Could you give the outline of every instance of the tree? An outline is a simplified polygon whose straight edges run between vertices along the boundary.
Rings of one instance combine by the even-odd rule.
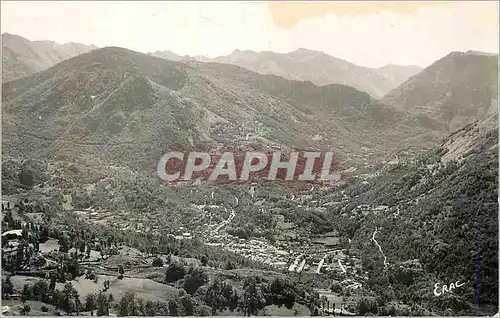
[[[90,258],[91,251],[91,247],[92,246],[88,245],[86,247],[86,253],[85,251],[86,257],[86,258]]]
[[[104,291],[107,291],[110,287],[110,282],[109,280],[105,280],[103,283],[104,287]]]
[[[259,310],[263,309],[265,305],[265,300],[263,296],[260,288],[257,283],[256,277],[251,277],[245,281],[243,286],[244,290],[243,299],[242,299],[244,314],[249,316],[252,315],[257,315]]]
[[[183,278],[186,274],[185,267],[177,263],[173,263],[168,266],[165,279],[167,283],[172,283],[177,281]]]
[[[276,278],[269,284],[267,288],[268,296],[267,298],[274,304],[280,306],[285,305],[289,309],[291,309],[295,303],[296,295],[294,288],[288,283],[280,278]]]
[[[214,281],[212,283],[207,289],[205,293],[205,303],[210,306],[212,311],[212,315],[216,315],[218,309],[223,309],[225,305],[225,302],[222,296],[223,296],[222,291],[222,284],[218,277],[216,277]]]
[[[194,314],[194,305],[192,300],[190,296],[188,295],[186,295],[180,298],[180,302],[182,305],[183,311],[183,315],[186,316],[193,316]]]
[[[221,282],[217,277],[208,287],[205,293],[205,303],[211,307],[212,311],[212,315],[216,315],[218,309],[221,311],[227,308],[233,312],[238,306],[238,295],[231,285],[225,282]]]
[[[33,187],[34,185],[34,174],[32,170],[28,168],[23,168],[20,173],[19,176],[19,182],[23,185],[29,187]]]
[[[108,316],[109,314],[109,304],[108,299],[104,293],[99,293],[96,300],[97,304],[97,316]]]
[[[37,252],[39,252],[40,248],[40,243],[38,239],[34,234],[33,237],[35,240],[33,242],[34,251]],[[40,258],[43,259],[45,261],[45,258]],[[44,265],[46,263],[44,262],[43,262]],[[42,264],[41,266],[43,266]]]
[[[85,254],[86,244],[84,240],[81,240],[78,245],[80,253],[81,253],[81,255]]]
[[[5,280],[2,280],[2,298],[9,299],[10,295],[14,294],[13,293],[13,284],[12,284],[10,276],[7,276]]]
[[[112,304],[114,302],[114,298],[112,294],[109,294],[108,299],[109,304]]]
[[[68,280],[70,280],[79,276],[80,276],[80,265],[77,259],[73,258],[67,258],[67,256],[64,260],[64,266],[66,270],[65,271],[70,274],[71,274],[71,278]]]
[[[138,314],[138,309],[136,305],[135,299],[135,295],[133,292],[127,291],[121,299],[118,305],[118,309],[120,317],[121,316],[137,316]]]
[[[27,246],[27,245],[26,241],[22,240],[20,244],[18,245],[18,249],[16,255],[16,268],[19,269],[24,265],[25,261],[25,249]]]
[[[169,314],[168,307],[168,303],[166,302],[156,302],[156,308],[158,313],[163,316],[168,316]]]
[[[227,270],[232,270],[236,268],[236,267],[233,262],[232,262],[228,260],[225,262],[224,269]]]
[[[238,294],[235,289],[231,285],[227,283],[223,283],[222,294],[224,297],[225,303],[225,307],[229,308],[230,311],[234,311],[238,306],[239,297]]]
[[[210,316],[211,310],[210,306],[202,305],[200,306],[199,306],[197,311],[197,316]]]
[[[208,261],[208,257],[205,255],[202,256],[200,261],[201,261],[202,266],[207,266]]]
[[[189,295],[194,295],[198,289],[200,287],[208,282],[208,276],[203,271],[201,268],[190,268],[189,273],[185,276],[184,281],[183,287]]]
[[[376,302],[368,299],[360,299],[357,304],[357,310],[359,315],[363,316],[366,314],[376,315],[378,311],[377,304]]]
[[[162,267],[163,265],[163,261],[162,259],[157,257],[157,258],[154,259],[152,263],[152,266],[155,267]]]
[[[12,228],[14,223],[14,219],[11,211],[6,211],[5,214],[3,221],[7,223],[8,228]]]
[[[69,236],[65,233],[63,233],[59,235],[58,244],[59,242],[60,250],[61,252],[66,253],[69,251],[70,247],[70,240]]]
[[[340,293],[342,292],[342,288],[339,283],[333,283],[330,287],[330,289],[331,291],[336,293]]]
[[[28,240],[29,231],[27,227],[23,227],[21,234],[22,235],[22,239],[24,240]]]
[[[26,304],[22,307],[22,308],[20,312],[22,316],[23,315],[28,315],[28,314],[31,310],[30,306]]]
[[[28,300],[32,300],[34,299],[34,295],[32,287],[27,284],[24,284],[23,289],[21,295],[21,301],[24,302]]]
[[[93,281],[94,279],[95,281],[96,276],[94,272],[89,268],[86,273],[85,275],[85,279],[88,279]]]
[[[52,271],[50,275],[49,292],[52,293],[53,293],[55,289],[57,280],[57,273],[53,272]]]
[[[146,316],[155,316],[156,314],[156,305],[153,301],[149,300],[148,300],[145,305],[145,309],[144,312]]]
[[[38,281],[34,284],[32,290],[33,288],[34,299],[39,301],[46,302],[48,299],[49,290],[49,286],[45,280],[42,280]]]
[[[121,264],[118,269],[119,270],[119,274],[121,274],[117,277],[120,279],[123,279],[124,272],[125,272],[123,267]]]
[[[49,228],[44,226],[40,232],[39,241],[39,242],[44,243],[49,239]]]
[[[136,308],[137,315],[145,316],[145,308],[143,299],[139,298],[135,300],[136,306],[137,310]]]
[[[77,293],[74,297],[76,311],[76,315],[78,316],[80,315],[80,311],[82,308],[81,302],[78,294]]]
[[[180,316],[179,310],[179,306],[177,302],[176,301],[171,299],[168,303],[168,311],[170,316]]]
[[[92,316],[93,316],[93,312],[96,308],[97,310],[97,305],[96,296],[93,294],[87,294],[85,300],[85,302],[84,307],[86,311],[90,311]]]
[[[64,289],[62,293],[62,297],[61,302],[59,306],[61,309],[65,310],[68,315],[75,311],[78,311],[79,307],[78,305],[79,301],[78,298],[79,296],[77,290],[72,286],[71,282],[67,282],[64,287]]]

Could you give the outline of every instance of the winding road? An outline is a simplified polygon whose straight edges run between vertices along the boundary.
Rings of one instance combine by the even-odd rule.
[[[340,259],[337,259],[339,265],[344,274],[348,273],[347,272],[345,268],[342,264]]]
[[[235,216],[235,212],[234,209],[231,208],[231,212],[228,218],[219,225],[214,231],[216,233],[223,227],[230,223]],[[240,205],[239,204],[239,201],[237,197],[234,197],[236,202],[236,206]],[[224,209],[227,213],[227,209],[225,206]],[[213,197],[213,191],[212,193],[212,199]]]
[[[384,269],[387,269],[387,259],[381,248],[380,244],[376,241],[375,236],[378,230],[378,228],[377,227],[373,233],[372,238],[372,239],[374,242],[378,247],[381,254],[383,255],[384,259]]]
[[[231,209],[231,213],[229,217],[224,221],[214,230],[216,234],[222,227],[223,227],[230,223],[235,216],[235,212],[234,209]]]

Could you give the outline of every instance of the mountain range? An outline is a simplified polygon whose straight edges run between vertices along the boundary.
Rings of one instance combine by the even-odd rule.
[[[270,74],[280,76],[292,80],[310,81],[316,85],[341,84],[353,87],[361,91],[366,92],[375,98],[379,98],[421,70],[418,66],[387,65],[379,68],[371,68],[363,67],[321,52],[303,49],[287,53],[243,51],[237,50],[227,56],[222,56],[210,59],[202,56],[180,56],[170,51],[159,51],[149,54],[154,56],[176,61],[193,61],[212,62],[237,65],[262,74]],[[2,37],[3,53],[3,81],[5,82],[32,74],[46,69],[64,60],[97,48],[96,46],[73,43],[60,44],[50,41],[30,41],[20,36],[7,33],[3,33]]]
[[[260,64],[295,65],[299,74],[322,74],[313,70],[323,63],[322,70],[330,68],[345,74],[344,83],[352,74],[365,69],[322,53],[302,49],[286,54],[267,52],[235,51],[231,56],[213,59],[183,57],[167,52],[144,54],[117,47],[98,48],[76,44],[59,45],[48,41],[31,42],[18,36],[3,33],[4,67],[7,71],[21,68],[19,61],[35,61],[33,65],[47,69],[38,73],[32,68],[29,76],[4,83],[2,91],[3,113],[4,154],[8,156],[69,156],[90,155],[104,161],[151,168],[151,161],[161,152],[173,147],[188,149],[208,147],[243,147],[255,149],[269,146],[278,148],[281,144],[294,148],[335,149],[346,162],[362,163],[367,147],[370,153],[370,161],[402,147],[426,148],[434,146],[449,133],[494,111],[496,91],[496,57],[479,52],[453,52],[413,76],[418,69],[391,65],[378,69],[377,74],[382,74],[393,83],[408,79],[379,100],[352,86],[341,84],[316,85],[313,81],[293,80],[274,74],[261,74]],[[235,64],[242,60],[255,61],[255,65],[244,68]],[[20,58],[16,62],[9,58],[15,50]],[[272,72],[280,73],[279,67]]]
[[[375,152],[397,147],[414,134],[424,132],[410,126],[412,122],[407,112],[392,109],[378,102],[365,93],[345,85],[333,84],[319,87],[309,82],[287,80],[279,76],[258,74],[240,67],[226,64],[193,62],[185,63],[171,61],[116,47],[110,47],[91,51],[62,62],[42,72],[2,84],[4,153],[9,156],[51,156],[64,154],[74,156],[93,154],[109,162],[148,166],[157,153],[173,147],[185,149],[199,148],[203,145],[228,145],[258,148],[282,144],[297,148],[337,148],[341,154],[360,153],[360,145],[373,147]]]
[[[399,109],[406,109],[419,116],[425,115],[447,126],[450,132],[457,130],[475,120],[482,118],[489,113],[497,111],[498,77],[497,55],[471,51],[465,52],[453,52],[440,59],[390,92],[379,101]]]
[[[51,41],[30,41],[20,36],[8,33],[2,33],[2,81],[5,82],[27,76],[46,69],[64,60],[97,48],[94,46],[88,46],[77,43],[58,44]]]
[[[21,294],[21,300],[12,299],[24,313],[38,314],[44,311],[60,315],[59,308],[71,315],[68,297],[73,281],[78,296],[101,294],[97,315],[137,315],[139,308],[150,308],[142,315],[244,315],[250,303],[260,302],[259,308],[289,309],[286,315],[320,315],[320,292],[336,297],[335,303],[354,315],[409,316],[486,316],[498,312],[498,173],[497,56],[474,51],[449,53],[422,71],[393,65],[367,70],[319,52],[300,50],[286,54],[240,51],[232,54],[234,60],[182,57],[166,52],[145,54],[118,47],[95,48],[78,45],[59,45],[49,41],[32,42],[4,33],[4,80],[2,87],[2,198],[16,205],[4,216],[2,229],[16,230],[17,252],[8,257],[10,234],[2,251],[2,266],[12,285],[2,281],[2,297]],[[161,187],[154,175],[157,161],[166,150],[214,150],[320,149],[337,152],[343,180],[329,186],[279,186],[258,180],[251,187],[211,186]],[[447,285],[456,281],[455,289],[438,297],[433,293],[434,284]],[[91,297],[85,297],[85,315],[93,315]],[[31,261],[32,246],[38,250],[44,261]],[[47,271],[31,283],[22,275],[32,276],[40,270]],[[249,63],[243,68],[241,57],[247,54]],[[292,310],[299,304],[310,311]],[[255,309],[251,315],[270,312]],[[228,288],[217,287],[220,279]]]
[[[344,60],[326,54],[321,52],[304,49],[299,49],[288,53],[278,53],[267,51],[260,52],[236,50],[228,56],[222,56],[214,58],[180,56],[168,51],[151,53],[152,55],[177,61],[196,60],[204,62],[213,62],[237,65],[262,74],[272,74],[292,80],[310,81],[318,86],[336,83],[351,86],[361,91],[366,92],[375,98],[379,98],[421,70],[418,66],[387,65],[380,68],[370,68],[359,66]]]
[[[361,252],[374,280],[371,284],[374,291],[386,299],[403,298],[413,294],[418,299],[421,306],[431,310],[424,315],[442,315],[449,307],[458,310],[456,316],[484,315],[488,312],[496,313],[498,308],[498,113],[492,113],[481,119],[473,122],[449,135],[437,146],[430,151],[413,158],[411,162],[389,165],[378,170],[377,177],[364,182],[360,180],[343,191],[354,198],[346,208],[337,213],[343,213],[344,218],[339,227],[349,235]],[[453,295],[453,306],[444,298],[436,297],[428,286],[430,282],[448,281],[449,277],[468,283]],[[385,213],[361,214],[355,208],[361,204],[386,205],[390,207]],[[384,255],[365,239],[373,235],[376,228],[378,240],[383,241]],[[477,287],[480,283],[480,305],[474,305],[478,294]],[[383,255],[390,267],[385,270]],[[396,277],[405,275],[406,279],[398,281]]]

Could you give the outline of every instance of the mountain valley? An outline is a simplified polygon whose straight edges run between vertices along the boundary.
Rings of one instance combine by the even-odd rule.
[[[195,316],[273,315],[282,316],[334,315],[425,316],[446,315],[489,316],[498,313],[498,171],[497,58],[480,52],[453,52],[424,69],[392,65],[370,70],[319,52],[302,49],[289,53],[237,51],[226,57],[211,59],[183,57],[165,51],[145,54],[119,47],[40,45],[46,41],[31,42],[26,52],[39,48],[31,55],[10,53],[10,34],[3,34],[2,138],[2,299],[4,315]],[[155,174],[158,159],[166,151],[214,151],[275,151],[308,150],[334,151],[340,162],[341,181],[329,184],[280,182],[258,179],[248,185],[199,181],[179,186],[163,186]],[[449,286],[452,281],[464,284],[438,297],[433,293],[436,283]]]

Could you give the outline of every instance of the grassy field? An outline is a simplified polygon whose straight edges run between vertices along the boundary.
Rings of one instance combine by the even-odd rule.
[[[26,301],[26,305],[30,306],[29,316],[54,316],[54,314],[57,310],[54,306],[37,301]],[[2,300],[2,316],[20,316],[21,308],[25,305],[19,300]],[[47,307],[47,312],[42,311],[42,307]]]
[[[110,281],[110,288],[105,292],[108,294],[112,294],[115,299],[121,299],[126,292],[134,292],[137,298],[141,298],[145,300],[160,301],[165,301],[174,298],[179,292],[179,290],[171,286],[156,282],[149,279],[124,277],[123,279],[119,279],[115,276],[97,275],[98,279],[97,283],[91,280],[80,277],[71,282],[76,290],[77,290],[81,297],[85,297],[86,295],[91,293],[95,294],[105,290],[103,283],[106,279]],[[57,284],[56,288],[62,290],[65,286],[62,284]]]
[[[298,317],[299,316],[310,316],[310,310],[305,306],[304,305],[295,303],[293,307],[289,309],[284,306],[279,307],[275,305],[266,306],[263,312],[263,315],[270,316],[282,316],[289,317],[294,316],[295,311],[296,312]]]
[[[145,300],[160,301],[165,301],[173,298],[178,295],[180,290],[168,285],[159,283],[147,278],[134,278],[126,277],[119,279],[115,276],[101,275],[97,275],[98,279],[97,284],[92,280],[86,279],[83,277],[79,277],[71,282],[73,286],[78,292],[82,300],[88,294],[95,294],[104,291],[104,280],[110,280],[110,287],[105,293],[113,295],[114,299],[120,299],[127,291],[135,292],[136,296]],[[12,276],[11,279],[15,291],[21,292],[25,284],[32,285],[38,281],[43,279],[38,277],[16,276]],[[65,284],[57,283],[55,288],[62,291]]]
[[[11,276],[11,279],[13,286],[14,291],[21,293],[25,284],[32,285],[34,284],[38,281],[43,280],[43,278],[36,277],[22,276],[17,275],[15,276]]]
[[[57,240],[55,239],[50,239],[43,243],[40,243],[39,248],[40,248],[40,252],[44,253],[48,253],[51,251],[58,251],[59,249],[59,244]]]

